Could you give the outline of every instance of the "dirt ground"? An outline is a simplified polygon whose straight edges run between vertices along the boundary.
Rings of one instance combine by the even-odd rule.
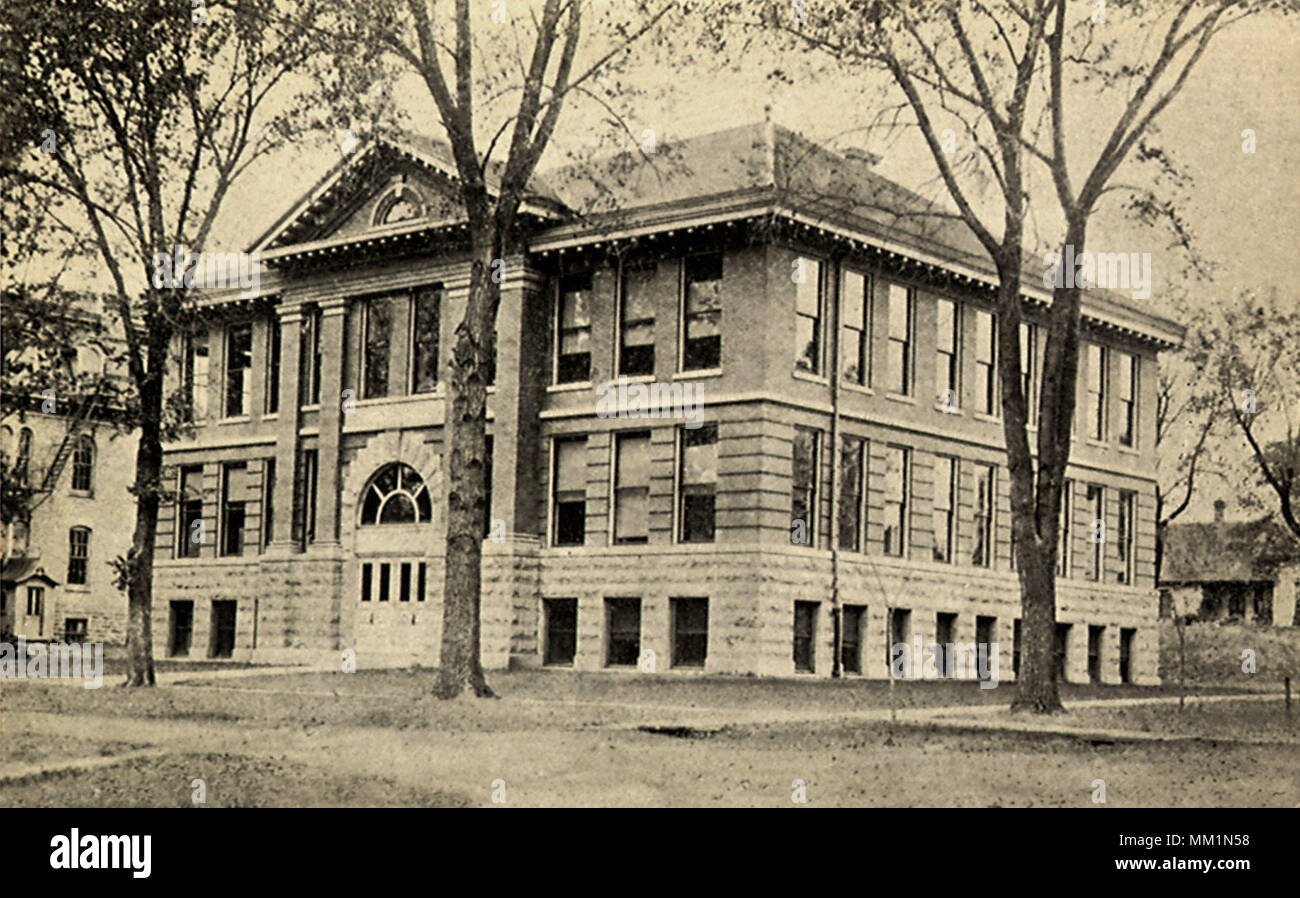
[[[209,678],[150,690],[93,690],[27,682],[0,694],[0,778],[20,750],[28,761],[49,745],[49,763],[106,745],[151,746],[165,756],[0,784],[0,806],[191,806],[191,780],[204,778],[208,806],[843,806],[1294,807],[1300,803],[1300,752],[1290,730],[1266,728],[1279,712],[1274,700],[1208,700],[1177,725],[1169,690],[1070,687],[1065,698],[1077,708],[1049,725],[1078,727],[1074,736],[998,730],[1010,692],[954,683],[898,684],[894,698],[900,722],[891,726],[887,684],[690,678],[671,681],[527,671],[494,678],[504,699],[439,702],[428,697],[433,671]],[[1178,729],[1188,738],[1253,732],[1260,745],[1209,738],[1159,743],[1137,735]],[[1134,738],[1096,738],[1090,730],[1109,726],[1135,732]],[[1094,802],[1097,779],[1106,783],[1105,805]]]

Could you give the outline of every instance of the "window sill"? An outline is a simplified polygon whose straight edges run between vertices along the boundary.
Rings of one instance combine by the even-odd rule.
[[[252,420],[251,416],[243,415],[245,416],[238,416],[228,417],[217,420],[217,425],[230,425],[250,423]]]
[[[379,397],[357,400],[355,406],[357,408],[366,408],[388,404],[438,400],[444,398],[440,392],[425,393]]]
[[[826,376],[796,369],[791,372],[794,379],[818,384],[824,386],[829,386],[829,380]]]
[[[318,402],[314,403],[301,405],[299,410],[302,412],[315,412],[320,410],[321,404]]]
[[[560,384],[552,384],[547,387],[547,393],[560,393],[584,391],[593,389],[593,383],[590,381],[577,382]]]
[[[1085,439],[1085,444],[1091,447],[1104,450],[1109,448],[1109,444],[1103,440],[1099,440],[1092,438]]]
[[[1142,454],[1139,450],[1133,447],[1120,444],[1115,447],[1118,452],[1128,455],[1131,455],[1137,457]]]
[[[858,393],[867,396],[875,396],[874,391],[868,386],[851,382],[840,381],[840,387],[845,390]]]
[[[709,378],[722,376],[723,372],[723,368],[713,368],[709,369],[699,369],[676,372],[673,376],[673,380],[688,380]]]
[[[92,591],[89,586],[84,584],[64,584],[64,591],[71,593],[88,594]]]
[[[73,497],[77,498],[94,499],[94,494],[92,490],[83,490],[71,489],[69,494]]]
[[[885,393],[885,398],[894,401],[915,406],[917,405],[917,401],[915,397],[909,395],[891,392]]]
[[[617,375],[615,379],[608,383],[615,384],[621,378],[623,382],[631,384],[636,383],[651,383],[655,381],[655,375],[653,374],[639,374],[635,375],[621,374]]]
[[[998,416],[980,412],[974,412],[972,416],[974,420],[990,423],[1000,424],[1002,419]]]
[[[964,417],[965,415],[965,410],[957,407],[951,407],[940,404],[935,404],[934,410],[943,414],[951,416]]]
[[[261,419],[262,422],[278,421],[279,417],[278,412],[271,412],[263,415]]]

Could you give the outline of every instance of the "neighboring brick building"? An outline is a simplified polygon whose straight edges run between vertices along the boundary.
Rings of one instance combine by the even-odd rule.
[[[551,175],[523,209],[519,255],[504,261],[495,388],[490,398],[492,536],[485,542],[482,651],[485,665],[619,666],[759,675],[830,674],[837,641],[845,673],[885,677],[888,607],[897,638],[1001,644],[1001,677],[1010,680],[1019,606],[996,378],[990,268],[961,228],[927,234],[914,219],[880,211],[916,212],[919,199],[875,175],[864,160],[843,158],[766,123],[661,147],[662,171],[617,160],[597,169],[598,192],[572,170]],[[170,652],[278,660],[331,656],[355,648],[360,665],[437,661],[441,626],[442,370],[467,294],[466,236],[450,194],[454,170],[440,146],[417,139],[369,146],[338,166],[254,246],[271,269],[255,298],[208,297],[211,327],[183,352],[201,420],[193,440],[168,445],[166,462],[184,496],[161,516],[155,585],[157,645]],[[1081,397],[1066,524],[1068,549],[1058,590],[1064,670],[1069,680],[1156,681],[1153,410],[1157,351],[1178,344],[1181,327],[1110,295],[1085,297]],[[681,418],[609,416],[607,383],[623,374],[634,384],[697,388]],[[1038,384],[1043,332],[1029,325],[1022,334]],[[1040,323],[1049,293],[1029,283],[1026,315]],[[1095,517],[1108,521],[1108,541],[1089,541]],[[574,217],[592,199],[604,203],[605,215]]]
[[[8,417],[0,427],[0,469],[34,488],[34,500],[22,517],[4,521],[0,543],[4,563],[0,579],[0,634],[21,636],[29,640],[124,643],[128,599],[114,587],[111,560],[126,553],[131,543],[135,504],[127,488],[133,480],[138,434],[122,432],[96,414],[71,420],[65,415],[40,413],[38,398],[30,411]],[[76,364],[84,370],[103,369],[102,353],[92,347],[80,347]]]

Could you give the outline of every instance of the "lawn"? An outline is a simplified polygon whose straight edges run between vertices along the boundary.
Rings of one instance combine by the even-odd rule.
[[[116,766],[83,772],[72,772],[28,782],[0,786],[0,806],[27,807],[461,807],[469,804],[467,797],[401,785],[390,778],[359,778],[343,776],[303,764],[284,760],[211,753],[132,760]],[[203,803],[195,803],[194,779],[203,779]]]
[[[988,706],[959,727],[905,720],[892,728],[887,722],[889,683],[869,681],[766,680],[714,677],[647,677],[556,671],[496,672],[489,677],[504,699],[440,702],[430,697],[434,671],[410,670],[257,676],[143,690],[87,690],[30,682],[4,690],[1,709],[32,730],[146,743],[167,753],[164,758],[0,787],[0,805],[190,806],[191,779],[205,778],[209,806],[494,805],[495,783],[503,783],[504,806],[799,806],[799,794],[812,806],[1092,806],[1093,780],[1105,779],[1111,806],[1295,806],[1300,799],[1300,755],[1294,744],[1244,745],[1200,741],[1159,744],[1052,734],[990,731],[1012,689],[979,690],[976,683],[897,683],[894,696],[900,708]],[[1171,722],[1177,705],[1077,711],[1051,719],[1052,725],[1136,729],[1181,726],[1191,735],[1269,733],[1276,701],[1213,702]],[[1170,695],[1170,688],[1067,686],[1066,700]]]

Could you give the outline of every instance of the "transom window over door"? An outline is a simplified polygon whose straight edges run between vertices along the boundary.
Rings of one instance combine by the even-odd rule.
[[[424,524],[432,520],[432,504],[428,489],[419,474],[408,465],[401,463],[392,463],[380,469],[371,479],[363,492],[361,525],[386,524]]]

